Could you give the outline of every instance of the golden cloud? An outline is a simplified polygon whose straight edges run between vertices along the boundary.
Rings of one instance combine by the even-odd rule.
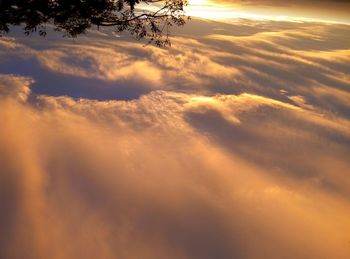
[[[285,258],[291,254],[300,258],[347,258],[350,253],[348,243],[350,223],[349,182],[346,174],[350,166],[345,158],[348,151],[347,145],[327,134],[331,130],[346,142],[350,139],[349,125],[330,117],[321,116],[313,111],[268,98],[250,94],[206,96],[157,91],[132,101],[99,101],[61,97],[39,96],[31,102],[16,97],[24,91],[16,87],[18,93],[2,92],[0,116],[1,126],[0,131],[0,200],[1,223],[8,234],[0,239],[1,256],[5,258],[74,258],[78,257],[93,258],[99,257],[108,258],[254,258],[262,253],[267,258]],[[304,167],[311,172],[300,175]],[[13,77],[13,81],[25,79]]]
[[[225,258],[266,258],[270,259],[291,258],[349,259],[350,253],[350,181],[348,175],[350,169],[349,72],[349,26],[311,23],[258,22],[246,21],[233,25],[194,21],[188,25],[206,29],[195,36],[184,35],[174,38],[172,49],[144,48],[134,43],[108,40],[108,34],[101,32],[90,42],[86,39],[45,41],[45,48],[31,38],[17,40],[5,37],[0,38],[0,156],[0,219],[1,231],[0,240],[0,258],[128,258],[183,258],[188,259]],[[99,101],[94,95],[78,99],[72,98],[76,84],[88,91],[90,81],[96,82],[96,90],[105,92],[105,86],[118,88],[124,86],[131,91],[137,84],[149,90],[136,99]],[[55,96],[56,87],[66,87],[68,96]],[[4,74],[9,70],[20,75],[33,73],[33,77]]]

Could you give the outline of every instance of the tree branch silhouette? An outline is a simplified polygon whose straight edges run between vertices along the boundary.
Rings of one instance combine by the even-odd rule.
[[[56,31],[63,31],[66,36],[75,37],[85,32],[93,26],[102,27],[114,27],[117,32],[127,31],[137,39],[146,39],[150,42],[159,46],[170,45],[169,35],[169,28],[174,25],[181,26],[185,24],[184,5],[187,4],[186,0],[0,0],[0,34],[8,33],[12,25],[24,25],[24,33],[28,35],[34,32],[38,32],[42,36],[47,35],[46,24],[53,24]],[[154,8],[145,8],[150,6]]]

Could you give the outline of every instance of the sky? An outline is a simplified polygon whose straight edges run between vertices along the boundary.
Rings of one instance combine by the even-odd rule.
[[[276,19],[281,20],[290,19],[335,22],[345,23],[349,24],[350,22],[349,14],[350,10],[350,1],[346,0],[304,0],[288,1],[266,0],[189,0],[188,14],[197,17],[217,19],[228,19],[236,17],[242,17],[258,19]]]
[[[161,48],[136,41],[107,29],[91,30],[75,39],[67,38],[50,30],[46,38],[35,35],[25,36],[20,28],[15,28],[0,40],[0,258],[57,259],[67,258],[184,259],[309,259],[350,258],[350,62],[350,25],[340,21],[329,23],[337,12],[341,13],[347,1],[311,1],[293,1],[293,6],[305,10],[317,3],[323,8],[335,7],[326,20],[318,10],[308,17],[281,12],[283,19],[274,17],[272,10],[289,9],[288,2],[282,8],[277,1],[242,1],[240,5],[250,16],[243,14],[232,17],[210,17],[203,14],[194,17],[182,28],[173,28],[172,47]],[[207,3],[197,2],[194,6],[206,9]],[[271,13],[263,17],[266,7],[270,5]],[[230,7],[239,4],[225,1]],[[259,12],[247,11],[256,7]]]

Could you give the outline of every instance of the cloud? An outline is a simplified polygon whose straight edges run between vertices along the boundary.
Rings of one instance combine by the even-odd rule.
[[[161,71],[151,63],[145,60],[141,60],[136,57],[132,57],[126,53],[119,53],[110,48],[105,48],[89,46],[74,46],[70,45],[59,49],[49,50],[38,53],[38,59],[42,66],[49,70],[56,72],[73,76],[78,76],[88,78],[95,78],[103,80],[112,81],[123,80],[121,81],[143,80],[149,85],[154,85],[155,89],[159,85],[161,78]]]
[[[350,151],[349,54],[348,26],[336,24],[304,23],[241,20],[234,24],[194,20],[173,41],[173,48],[142,47],[121,37],[116,42],[107,30],[74,40],[55,38],[0,37],[0,224],[5,235],[0,235],[0,258],[153,258],[223,258],[266,258],[270,259],[293,258],[347,259],[350,255],[349,244],[350,187],[348,155]]]
[[[107,258],[254,258],[261,255],[265,258],[328,258],[334,256],[341,259],[349,256],[348,242],[349,214],[349,183],[346,173],[350,166],[345,158],[348,153],[349,122],[318,114],[308,109],[269,98],[250,94],[206,96],[166,91],[156,91],[131,101],[100,101],[65,97],[39,96],[26,102],[16,99],[17,93],[1,99],[0,158],[0,208],[1,222],[8,234],[0,239],[1,257],[8,258],[95,258],[99,256]],[[309,174],[303,171],[304,167],[311,169]],[[314,164],[311,158],[321,162]],[[20,80],[12,75],[14,81]]]
[[[350,43],[348,38],[349,26],[333,24],[308,23],[239,21],[234,25],[196,20],[189,23],[183,35],[173,38],[173,46],[169,49],[161,49],[150,46],[145,48],[138,44],[127,42],[122,38],[117,41],[113,40],[109,36],[93,35],[94,39],[90,42],[83,37],[75,42],[59,39],[44,41],[45,46],[41,46],[30,38],[18,40],[2,38],[2,72],[28,75],[28,67],[37,82],[33,88],[36,93],[51,95],[65,95],[98,99],[113,99],[117,98],[132,99],[155,90],[167,90],[206,94],[237,94],[245,92],[265,96],[287,102],[292,102],[290,96],[300,96],[305,103],[328,112],[336,113],[341,116],[349,116],[350,108],[347,99],[350,79],[348,74],[350,55],[348,47]],[[16,47],[15,52],[8,46],[9,42]],[[208,28],[208,30],[196,30],[200,26]],[[190,35],[193,30],[197,31],[197,35]]]
[[[321,188],[332,188],[348,196],[347,183],[341,187],[336,184],[342,182],[332,171],[336,164],[343,164],[350,142],[350,125],[348,120],[342,120],[326,118],[306,107],[306,109],[261,97],[244,94],[239,96],[220,96],[215,98],[214,106],[211,101],[205,104],[205,108],[201,106],[189,109],[186,113],[187,120],[201,132],[205,133],[212,139],[231,152],[237,153],[252,162],[269,169],[270,173],[295,178],[299,184],[301,179],[312,184],[320,185]],[[317,164],[312,160],[304,160],[311,154],[324,162],[330,157],[338,157],[334,160],[330,159],[328,163]]]
[[[26,77],[17,76],[0,74],[0,82],[1,80],[0,89],[0,97],[6,98],[10,98],[15,99],[21,101],[26,101],[31,92],[30,85],[35,82],[34,81],[33,79]]]

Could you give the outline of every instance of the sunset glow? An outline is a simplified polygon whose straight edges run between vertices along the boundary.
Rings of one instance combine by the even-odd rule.
[[[271,8],[271,5],[266,11],[266,8],[257,8],[253,6],[247,6],[237,3],[224,3],[206,0],[191,0],[186,8],[187,14],[193,17],[208,19],[229,21],[230,20],[239,18],[261,20],[270,20],[298,22],[308,21],[309,22],[345,23],[350,23],[350,18],[343,15],[332,15],[332,13],[328,14],[317,15],[310,9],[305,8],[302,10],[297,11],[289,8],[283,8],[283,6],[275,8]]]
[[[208,4],[210,3],[206,0],[190,0],[189,2],[189,6],[203,6],[207,4]]]
[[[84,1],[2,0],[0,7],[0,259],[350,259],[350,2],[338,0],[296,0],[292,2],[272,0],[190,0],[184,11],[191,19],[182,16],[182,3],[176,1],[169,11],[162,2],[112,1]]]

